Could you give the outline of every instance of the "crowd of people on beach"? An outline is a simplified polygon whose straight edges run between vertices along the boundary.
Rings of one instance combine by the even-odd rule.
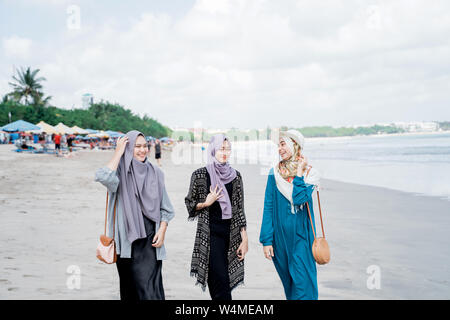
[[[0,131],[0,144],[9,144],[10,138],[10,134],[6,132]]]
[[[42,132],[34,135],[26,132],[6,132],[0,131],[0,144],[14,144],[16,147],[18,152],[27,151],[42,153],[54,154],[58,157],[73,157],[75,151],[80,149],[99,150],[106,150],[115,149],[118,137],[105,137],[101,138],[97,137],[82,137],[71,134],[50,133]],[[150,148],[153,147],[155,151],[155,159],[160,167],[161,165],[162,144],[160,140],[156,138],[145,138]],[[34,146],[36,143],[39,147]]]

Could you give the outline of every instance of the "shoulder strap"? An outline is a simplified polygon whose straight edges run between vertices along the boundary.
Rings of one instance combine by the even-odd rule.
[[[318,204],[320,216],[322,232],[323,238],[325,238],[325,234],[324,231],[322,215],[320,201],[319,192],[317,189],[317,194]],[[311,226],[314,235],[314,239],[316,239],[316,235],[315,234],[312,220],[310,212],[309,204],[310,203],[306,202],[309,218],[310,218]]]
[[[306,178],[308,176],[310,171],[312,167],[313,166],[309,166],[309,167],[305,176]]]
[[[113,230],[112,239],[114,239],[115,233],[115,222],[116,210],[117,198],[117,194],[115,199],[113,213],[114,214],[113,219]],[[107,192],[106,202],[105,217],[105,223],[104,234],[106,237],[107,216],[108,208],[109,201],[108,203],[109,193]]]
[[[325,238],[323,223],[321,207],[319,193],[318,189],[316,192],[317,192],[318,205],[319,209],[321,223],[322,233],[323,237]],[[308,201],[307,204],[307,208],[311,224],[311,225],[313,231],[314,237],[315,239],[315,234],[312,222],[309,206]],[[312,167],[313,166],[309,166],[309,167],[305,176],[306,177],[307,177]]]

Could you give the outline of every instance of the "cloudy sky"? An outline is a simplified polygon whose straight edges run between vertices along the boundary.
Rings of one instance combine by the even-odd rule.
[[[0,0],[0,95],[10,92],[8,83],[15,67],[24,66],[41,69],[41,75],[46,77],[45,92],[53,96],[52,103],[61,108],[81,107],[81,94],[92,93],[97,101],[101,99],[119,103],[140,114],[147,114],[169,126],[192,127],[197,120],[205,126],[222,128],[234,126],[244,128],[275,126],[347,125],[424,120],[450,120],[450,1],[388,0],[384,1],[328,0],[315,1],[301,0],[154,0],[148,1],[66,0]]]

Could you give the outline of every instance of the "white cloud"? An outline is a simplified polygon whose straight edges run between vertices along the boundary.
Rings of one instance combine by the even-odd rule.
[[[20,3],[23,5],[31,5],[29,4],[36,5],[48,5],[55,6],[70,5],[73,0],[5,0],[3,1],[8,2],[12,4],[15,3]]]
[[[450,3],[438,0],[432,7],[427,1],[411,0],[362,2],[337,0],[311,1],[304,0],[279,2],[262,0],[246,1],[240,0],[220,1],[200,0],[179,20],[164,14],[144,12],[129,25],[115,23],[113,18],[95,25],[84,24],[79,33],[66,32],[62,41],[40,43],[42,50],[33,53],[33,61],[37,61],[42,74],[48,79],[46,87],[56,104],[63,106],[81,105],[81,93],[90,92],[96,97],[118,102],[140,113],[146,113],[169,125],[188,127],[199,119],[205,124],[218,127],[241,126],[291,125],[296,126],[326,124],[336,125],[397,120],[450,119],[450,112],[444,106],[448,102],[450,62],[448,58],[450,49]]]
[[[2,40],[2,44],[5,56],[11,58],[25,59],[30,57],[31,50],[32,44],[32,40],[14,35],[9,37]]]

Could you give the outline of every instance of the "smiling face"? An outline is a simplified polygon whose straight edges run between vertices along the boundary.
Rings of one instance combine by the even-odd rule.
[[[228,140],[224,140],[223,144],[222,145],[215,153],[215,158],[221,163],[226,163],[229,159],[231,152],[231,145]]]
[[[292,155],[292,152],[291,152],[283,138],[280,138],[279,141],[278,147],[279,155],[280,155],[282,160],[284,161],[290,159]]]
[[[136,140],[134,148],[134,153],[133,155],[135,159],[142,162],[145,160],[149,150],[147,142],[143,136],[139,135]]]

